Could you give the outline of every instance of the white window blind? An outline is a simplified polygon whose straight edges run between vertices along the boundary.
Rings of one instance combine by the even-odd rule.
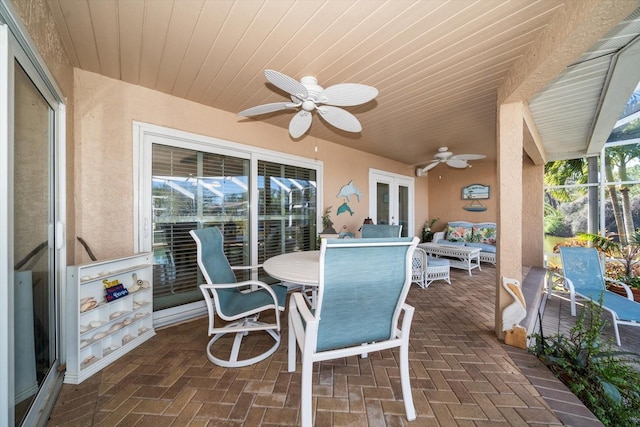
[[[275,255],[296,251],[303,251],[316,249],[317,223],[317,195],[316,170],[264,161],[258,161],[259,214],[258,218],[259,238],[262,242],[258,249],[258,259],[260,263]]]
[[[160,310],[200,300],[201,294],[197,286],[202,280],[197,265],[195,243],[189,234],[190,229],[217,226],[224,234],[224,249],[231,265],[250,265],[251,254],[256,251],[259,264],[272,256],[287,252],[316,249],[317,188],[316,171],[308,168],[261,160],[257,161],[258,174],[251,175],[251,160],[226,154],[220,154],[160,144],[152,144],[152,190],[154,273],[154,311]],[[251,229],[250,194],[252,187],[258,190],[257,229]],[[252,233],[256,233],[257,248],[250,247]],[[237,272],[239,280],[249,279],[248,272]],[[259,271],[259,279],[269,282],[275,281]],[[250,176],[257,176],[256,186],[250,183]]]
[[[195,285],[202,282],[197,267],[195,243],[189,234],[191,229],[218,226],[225,235],[225,251],[232,265],[242,265],[248,263],[249,188],[248,184],[249,160],[223,155],[154,144],[152,166],[153,231],[154,267],[154,309],[160,309],[201,299],[201,294]]]

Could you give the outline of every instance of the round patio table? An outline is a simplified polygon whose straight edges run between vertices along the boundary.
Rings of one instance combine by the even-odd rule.
[[[319,279],[319,259],[320,251],[303,251],[301,252],[293,252],[275,256],[264,261],[263,266],[264,271],[270,276],[284,282],[306,286],[317,286]]]

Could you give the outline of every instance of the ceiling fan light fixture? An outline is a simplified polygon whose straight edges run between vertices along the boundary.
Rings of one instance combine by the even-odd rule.
[[[308,100],[303,101],[301,106],[303,110],[309,112],[313,111],[316,107],[315,103],[313,101],[306,99]]]

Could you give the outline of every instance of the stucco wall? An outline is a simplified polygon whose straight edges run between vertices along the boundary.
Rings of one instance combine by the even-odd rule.
[[[85,71],[75,69],[75,120],[76,156],[75,160],[76,196],[75,213],[77,220],[76,234],[87,241],[98,258],[102,259],[131,254],[134,246],[133,223],[133,147],[132,124],[134,120],[244,144],[324,161],[324,208],[334,205],[332,218],[336,229],[345,225],[355,232],[369,214],[368,181],[369,167],[413,177],[413,167],[311,137],[305,137],[298,141],[292,141],[287,130],[256,121],[240,120],[235,114],[211,108],[189,101]],[[335,215],[337,206],[343,200],[335,198],[340,188],[351,179],[364,194],[359,203],[354,201],[350,205],[355,212],[353,216]],[[428,208],[428,185],[426,180],[416,180],[416,234],[426,217]],[[79,245],[76,249],[76,259],[84,262],[88,258]]]
[[[464,169],[455,169],[442,164],[428,172],[429,192],[429,218],[441,218],[434,226],[434,231],[440,231],[444,229],[448,221],[491,222],[497,222],[497,202],[498,196],[496,182],[495,160],[483,159],[485,160],[472,161],[472,167]],[[472,184],[490,185],[490,198],[486,200],[480,200],[481,204],[487,207],[486,211],[478,212],[463,210],[464,205],[468,205],[471,201],[462,199],[462,188]]]
[[[529,158],[525,156],[523,165],[522,190],[523,203],[522,234],[522,263],[526,266],[543,266],[543,249],[544,245],[543,222],[543,182],[544,166],[537,166],[533,164]]]

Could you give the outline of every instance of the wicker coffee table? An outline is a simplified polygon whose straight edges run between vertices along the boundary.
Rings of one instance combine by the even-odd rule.
[[[460,246],[432,243],[424,243],[417,245],[429,254],[438,257],[445,257],[450,259],[450,267],[467,270],[470,276],[472,275],[472,270],[477,268],[481,271],[480,260],[480,248],[476,248],[464,246]]]

